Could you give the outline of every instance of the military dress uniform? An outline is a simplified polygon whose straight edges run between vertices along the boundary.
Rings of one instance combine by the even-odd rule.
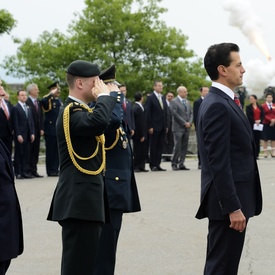
[[[62,243],[63,245],[61,275],[86,275],[93,274],[94,265],[101,227],[108,217],[107,215],[108,207],[106,204],[106,193],[104,197],[104,187],[103,174],[106,163],[103,133],[109,122],[116,99],[110,96],[99,96],[93,110],[89,108],[86,104],[79,102],[74,98],[70,96],[65,100],[65,105],[61,107],[56,127],[57,133],[58,146],[60,157],[60,176],[53,196],[47,220],[58,221],[62,228]],[[99,68],[90,62],[82,61],[74,61],[68,68],[67,73],[82,77],[89,77],[99,75]]]
[[[46,149],[46,171],[48,176],[59,176],[59,160],[57,144],[56,127],[56,123],[60,107],[63,105],[62,101],[58,97],[54,97],[51,92],[50,92],[41,99],[41,103],[44,114],[44,133]],[[58,83],[56,82],[51,85],[47,88],[55,88]]]
[[[104,224],[102,227],[102,232],[100,238],[99,248],[96,261],[94,275],[101,275],[114,274],[117,244],[121,226],[123,213],[136,212],[141,210],[139,198],[133,167],[133,153],[125,131],[125,123],[123,120],[123,113],[122,104],[124,95],[119,92],[112,92],[111,95],[118,98],[117,103],[113,111],[109,125],[105,132],[106,165],[105,182],[109,206],[111,222],[110,224]],[[115,78],[115,67],[113,66],[102,72],[100,78],[106,82],[112,82]]]

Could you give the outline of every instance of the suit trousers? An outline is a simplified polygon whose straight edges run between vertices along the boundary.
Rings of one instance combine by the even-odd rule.
[[[184,166],[184,164],[187,152],[189,136],[189,130],[186,129],[184,132],[178,132],[180,131],[174,132],[173,131],[174,141],[174,146],[172,159],[171,161],[172,165],[177,165],[178,163],[180,167]]]
[[[40,143],[40,134],[35,136],[35,140],[30,144],[30,153],[29,170],[30,174],[34,174],[37,173],[37,164],[39,159]]]
[[[227,220],[223,220],[219,221],[209,220],[208,230],[207,245],[207,253],[205,267],[204,271],[204,275],[237,275],[239,263],[241,256],[242,251],[245,238],[245,230],[241,233],[229,227],[231,221]]]
[[[96,253],[98,247],[101,228],[102,223],[100,222],[84,220],[72,219],[65,219],[67,220],[59,221],[59,223],[62,227],[62,241],[63,247],[62,252],[61,275],[92,275],[95,263]]]
[[[117,244],[121,227],[122,221],[123,211],[115,209],[110,209],[110,214],[111,224],[102,224],[102,231],[100,237],[99,247],[96,260],[95,269],[93,275],[113,275],[115,268],[116,256]]]
[[[146,142],[147,144],[147,140],[144,140],[144,142],[140,142],[139,140],[133,140],[133,144],[134,162],[134,168],[135,170],[140,169],[138,170],[143,170],[145,169],[146,155],[147,157],[146,151],[147,147]]]
[[[14,171],[16,176],[21,175],[26,175],[28,171],[27,171],[29,164],[29,154],[30,142],[23,141],[25,142],[21,143],[20,143],[16,140],[15,139],[15,144],[14,163]]]
[[[150,168],[154,167],[158,167],[160,166],[162,154],[164,149],[165,141],[165,132],[164,130],[159,132],[154,131],[152,135],[150,135]]]
[[[10,265],[11,261],[12,260],[8,260],[6,261],[0,261],[0,275],[5,275]]]

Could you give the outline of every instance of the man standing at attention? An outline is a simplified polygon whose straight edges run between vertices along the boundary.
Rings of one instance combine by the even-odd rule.
[[[44,133],[43,128],[43,113],[42,108],[38,99],[39,90],[37,84],[33,83],[32,83],[28,85],[26,89],[29,94],[29,96],[26,102],[27,105],[29,106],[32,113],[34,129],[34,133],[35,137],[34,142],[31,143],[30,148],[29,172],[29,174],[34,175],[32,176],[39,178],[44,176],[39,175],[37,171],[37,166],[39,158],[40,144],[40,140]]]
[[[46,149],[46,171],[48,176],[54,176],[54,177],[59,175],[59,158],[57,144],[56,127],[56,123],[58,116],[60,108],[63,104],[59,97],[60,95],[60,91],[59,82],[57,81],[47,87],[51,91],[41,99],[41,103],[44,113],[44,133]]]
[[[176,171],[177,170],[191,170],[184,165],[185,160],[188,146],[190,130],[192,125],[193,116],[192,109],[190,103],[187,99],[188,91],[187,93],[187,88],[183,86],[179,86],[177,89],[177,93],[178,93],[177,97],[172,100],[170,104],[170,108],[172,116],[172,129],[174,140],[174,144],[172,160],[171,159],[172,170]]]
[[[146,113],[147,126],[149,134],[150,150],[150,158],[149,163],[151,171],[165,171],[165,169],[161,168],[160,165],[165,143],[165,135],[168,129],[167,124],[167,105],[166,100],[162,96],[163,85],[161,81],[154,81],[154,91],[147,97],[145,113]]]
[[[173,99],[174,99],[174,95],[172,91],[171,91],[167,93],[165,97],[166,98],[167,108],[167,127],[168,129],[165,136],[165,145],[164,152],[162,152],[166,155],[162,158],[166,161],[171,161],[171,156],[173,152],[174,143],[172,129],[172,116],[170,108],[170,104]]]
[[[262,209],[262,196],[259,176],[255,153],[255,148],[252,131],[248,121],[242,110],[234,101],[234,88],[242,85],[244,70],[239,53],[239,47],[232,43],[224,43],[211,46],[204,57],[204,66],[210,78],[213,82],[208,94],[201,104],[196,124],[197,137],[201,160],[201,203],[196,216],[199,220],[208,216],[209,221],[207,242],[207,251],[204,275],[214,275],[219,274],[234,275],[238,274],[238,267],[243,247],[247,222],[250,217],[260,214]]]
[[[62,244],[63,246],[62,255],[61,275],[82,275],[93,274],[96,254],[102,224],[106,221],[105,214],[105,208],[107,204],[104,197],[104,190],[103,173],[106,163],[103,133],[109,122],[114,106],[116,102],[116,98],[109,96],[110,90],[98,77],[100,71],[97,65],[83,60],[76,60],[70,64],[67,70],[66,80],[69,88],[69,95],[65,102],[65,107],[60,109],[56,127],[57,129],[58,148],[60,157],[60,176],[53,197],[48,217],[48,220],[58,221],[62,228]],[[87,103],[97,100],[94,108],[90,109]]]
[[[194,102],[193,107],[193,120],[195,128],[196,130],[196,122],[199,108],[203,100],[208,93],[209,89],[209,88],[204,86],[200,88],[200,97]],[[198,164],[198,169],[201,169],[201,165],[199,151],[197,148]]]

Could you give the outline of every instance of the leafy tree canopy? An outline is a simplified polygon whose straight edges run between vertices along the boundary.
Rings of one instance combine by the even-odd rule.
[[[167,11],[160,6],[161,0],[111,0],[107,1],[97,0],[85,0],[86,7],[81,14],[76,14],[76,18],[69,24],[67,36],[56,30],[52,33],[43,32],[35,42],[28,39],[22,41],[14,39],[19,45],[16,55],[5,58],[3,66],[12,76],[28,79],[28,83],[35,80],[39,84],[42,94],[46,93],[45,85],[58,78],[65,86],[65,71],[69,63],[77,59],[84,59],[98,64],[104,69],[114,63],[117,68],[117,81],[126,84],[129,96],[133,96],[136,91],[143,91],[148,92],[152,90],[153,82],[156,78],[162,80],[165,86],[165,91],[171,90],[175,92],[176,88],[180,85],[186,86],[191,96],[198,97],[198,88],[203,85],[207,85],[206,73],[202,66],[202,60],[196,56],[193,51],[187,49],[187,37],[179,30],[169,27],[160,19],[160,15]]]
[[[16,26],[16,21],[11,14],[7,11],[2,9],[1,11],[0,9],[0,35],[5,33],[9,34],[12,29]]]

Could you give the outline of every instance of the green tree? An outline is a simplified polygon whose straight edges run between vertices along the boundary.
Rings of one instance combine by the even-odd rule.
[[[187,37],[179,30],[169,27],[160,19],[160,15],[167,11],[160,6],[161,0],[111,0],[107,1],[97,0],[85,0],[86,7],[81,14],[77,14],[68,29],[70,35],[66,36],[56,30],[52,33],[44,32],[35,43],[28,39],[15,42],[20,44],[16,56],[6,57],[3,67],[11,74],[18,77],[24,77],[29,80],[41,78],[47,79],[58,78],[64,82],[64,72],[69,63],[76,59],[83,59],[98,63],[103,69],[115,63],[117,68],[117,80],[126,84],[130,97],[137,91],[151,91],[154,79],[161,79],[165,85],[165,90],[175,90],[181,84],[187,87],[191,96],[197,96],[197,91],[200,86],[207,84],[205,71],[202,67],[202,60],[191,50],[187,50]]]
[[[0,35],[5,33],[9,34],[12,29],[16,26],[16,21],[8,11],[2,9],[1,11],[0,9]]]

